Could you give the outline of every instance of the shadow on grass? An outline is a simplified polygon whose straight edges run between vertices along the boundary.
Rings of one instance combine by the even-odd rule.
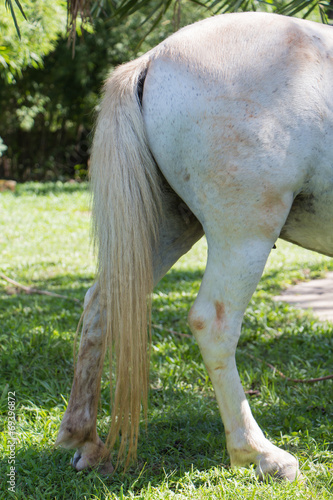
[[[204,385],[204,367],[194,340],[172,334],[168,329],[175,329],[174,319],[178,318],[179,326],[185,325],[188,310],[193,302],[193,291],[199,288],[203,272],[172,270],[156,289],[154,320],[167,329],[155,335],[156,349],[153,354],[153,377],[159,380],[160,388],[151,390],[148,431],[147,435],[142,429],[138,452],[139,462],[124,475],[118,472],[110,478],[100,478],[94,472],[78,474],[67,465],[72,452],[46,451],[48,446],[41,436],[39,447],[28,442],[17,448],[17,498],[40,498],[34,495],[35,488],[40,487],[41,498],[50,498],[61,490],[63,496],[56,498],[76,498],[73,492],[79,496],[93,494],[105,488],[119,495],[122,487],[124,492],[138,491],[149,483],[157,487],[169,478],[169,489],[192,468],[202,470],[228,463],[223,428],[211,388]],[[306,432],[312,432],[325,448],[331,429],[330,418],[333,398],[331,382],[306,386],[288,384],[260,361],[246,357],[248,352],[275,365],[289,376],[304,378],[326,375],[330,369],[333,352],[332,326],[323,324],[286,305],[281,305],[254,296],[243,327],[243,338],[237,356],[245,387],[258,389],[262,394],[252,399],[254,416],[272,438],[278,440],[285,435],[295,431],[310,446],[311,441]],[[29,425],[37,424],[39,408],[50,414],[62,402],[61,395],[68,399],[73,375],[73,337],[83,308],[71,301],[38,295],[7,295],[2,291],[0,306],[1,385],[17,392],[18,410],[26,413]],[[73,277],[75,288],[67,288],[69,277],[58,276],[44,283],[43,288],[82,299],[91,282],[89,278]],[[106,381],[102,388],[102,414],[107,415],[108,389]],[[298,453],[300,445],[295,441],[286,442],[282,446]],[[7,400],[3,399],[0,412],[5,416],[7,409]],[[8,464],[5,458],[0,464],[2,470],[6,470]],[[178,294],[180,298],[169,300],[168,294]],[[103,423],[102,436],[108,431]]]
[[[28,291],[23,288],[1,278],[0,279],[0,294],[3,289],[4,296],[11,297],[13,304],[24,303],[29,303],[29,297],[32,298],[37,296],[42,297],[48,297],[52,300],[58,299],[61,300],[73,300],[73,302],[81,301],[82,305],[84,300],[85,295],[89,288],[93,284],[93,280],[90,276],[86,277],[69,275],[60,275],[47,279],[45,278],[36,280],[34,279],[29,279],[29,284],[19,283],[25,287],[38,290],[36,293],[34,290]],[[61,295],[62,297],[47,296],[49,292]],[[48,266],[52,266],[51,262]]]
[[[0,288],[0,359],[1,387],[8,385],[8,390],[15,391],[18,396],[18,403],[32,408],[37,407],[50,410],[56,405],[62,402],[60,394],[69,394],[73,375],[73,341],[78,323],[83,309],[81,304],[70,299],[76,298],[83,304],[84,295],[91,284],[91,279],[82,277],[75,277],[75,288],[65,288],[61,283],[70,281],[70,276],[61,277],[43,281],[43,289],[65,296],[65,298],[58,298],[46,295],[28,294],[12,285],[8,284]],[[5,410],[6,399],[0,404],[1,411]],[[31,281],[30,286],[35,287],[41,284]]]
[[[68,194],[78,192],[83,192],[88,191],[90,185],[86,182],[59,182],[47,182],[43,183],[33,182],[29,182],[16,185],[15,196],[31,195],[32,194],[39,196],[52,194],[62,194],[66,193]]]
[[[82,494],[100,493],[105,487],[107,492],[113,492],[118,496],[122,490],[124,494],[131,492],[137,493],[149,483],[154,487],[158,488],[168,479],[170,490],[173,483],[186,477],[187,473],[193,468],[199,470],[208,470],[217,466],[227,467],[228,459],[224,451],[225,445],[223,438],[222,425],[218,415],[214,416],[203,415],[196,408],[192,408],[191,414],[181,414],[176,417],[170,411],[149,425],[147,434],[142,432],[139,448],[139,459],[135,466],[131,467],[125,474],[119,469],[111,476],[101,476],[95,471],[85,471],[78,473],[69,465],[74,451],[68,450],[57,450],[38,445],[21,443],[17,448],[15,453],[16,483],[16,498],[64,498],[68,499],[81,497]],[[3,472],[3,478],[9,469],[7,460],[3,458],[0,462],[0,468]],[[205,479],[199,478],[191,480],[197,486],[204,485]],[[41,496],[33,496],[36,490]],[[2,482],[0,490],[5,486]]]

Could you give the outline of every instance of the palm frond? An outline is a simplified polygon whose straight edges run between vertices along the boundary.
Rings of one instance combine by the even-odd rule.
[[[319,8],[323,3],[319,0],[291,0],[288,2],[282,2],[278,0],[273,3],[274,7],[274,12],[284,15],[289,16],[294,16],[302,12],[302,17],[307,18],[314,9]],[[324,16],[322,20],[326,24],[328,21],[327,16]]]
[[[138,11],[145,11],[145,22],[153,18],[153,22],[152,27],[149,32],[156,27],[170,8],[173,8],[179,18],[180,0],[162,0],[153,2],[152,0],[67,0],[68,12],[68,28],[70,37],[75,40],[76,26],[78,18],[83,22],[100,16],[115,17],[120,21],[133,14]],[[212,14],[232,12],[248,10],[256,10],[258,5],[261,3],[269,5],[274,12],[290,16],[295,16],[301,12],[303,18],[308,17],[317,7],[323,23],[328,23],[330,19],[333,19],[333,0],[183,0],[183,2],[187,1],[209,10]],[[16,29],[18,36],[21,38],[19,27],[14,7],[17,7],[26,20],[25,13],[19,0],[5,0],[6,7],[10,10]],[[177,27],[177,21],[174,26]]]
[[[211,11],[214,14],[250,10],[256,10],[260,4],[265,4],[271,7],[274,12],[290,16],[295,16],[301,12],[303,18],[307,18],[316,7],[321,14],[322,22],[327,23],[329,18],[333,19],[333,0],[253,0],[184,0],[191,2]],[[145,9],[147,21],[151,17],[151,13],[156,7],[156,3],[149,0],[119,0],[114,10],[114,15],[122,20],[135,12]],[[159,11],[164,13],[173,5],[175,5],[177,0],[162,0],[158,4]]]
[[[12,0],[5,0],[5,4],[6,8],[10,10],[17,33],[19,38],[21,39],[21,35],[18,24]],[[24,19],[27,19],[19,0],[14,0],[16,5],[19,9]]]

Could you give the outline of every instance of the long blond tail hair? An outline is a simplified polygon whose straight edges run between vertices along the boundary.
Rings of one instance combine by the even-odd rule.
[[[115,384],[110,384],[112,403],[111,425],[107,441],[107,449],[111,450],[120,434],[121,438],[117,463],[125,459],[125,467],[136,456],[141,404],[146,416],[147,410],[149,359],[150,313],[150,296],[153,286],[152,252],[158,236],[158,223],[161,212],[161,192],[157,168],[147,143],[137,86],[145,75],[149,64],[149,57],[144,56],[136,60],[118,67],[107,81],[104,88],[104,95],[94,137],[91,161],[91,179],[93,194],[93,231],[98,250],[98,284],[101,308],[107,312],[104,316],[105,348],[110,352],[110,379],[113,367],[115,371]]]

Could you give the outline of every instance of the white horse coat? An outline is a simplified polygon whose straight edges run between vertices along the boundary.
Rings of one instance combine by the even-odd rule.
[[[100,263],[98,282],[86,312],[79,358],[70,401],[59,433],[58,444],[79,448],[73,463],[78,470],[98,463],[104,448],[95,431],[100,372],[107,339],[115,343],[118,358],[117,385],[111,435],[121,431],[135,451],[141,395],[137,396],[146,376],[146,367],[133,374],[134,366],[142,366],[146,346],[144,325],[141,336],[125,336],[142,321],[137,310],[144,309],[145,296],[171,266],[205,232],[208,244],[208,262],[199,294],[189,314],[189,323],[198,343],[215,391],[225,430],[232,465],[257,464],[258,475],[273,474],[293,480],[298,473],[297,459],[267,441],[253,417],[240,382],[235,362],[235,353],[244,312],[260,278],[269,253],[278,237],[331,256],[333,250],[333,28],[315,23],[263,13],[245,13],[217,16],[184,28],[139,59],[119,68],[107,84],[94,142],[92,168],[95,202],[94,211]],[[107,310],[106,331],[99,325],[99,307]],[[140,305],[131,306],[141,291],[144,298]],[[154,249],[137,263],[147,247]],[[121,424],[131,412],[132,424]],[[189,215],[185,218],[180,206],[186,207]],[[151,269],[146,279],[143,268]],[[137,346],[143,351],[135,358]],[[132,263],[131,279],[126,278]],[[124,326],[127,315],[133,318]]]

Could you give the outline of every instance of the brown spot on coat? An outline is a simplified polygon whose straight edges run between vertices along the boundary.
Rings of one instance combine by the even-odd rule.
[[[214,371],[220,370],[224,370],[226,367],[226,365],[224,364],[222,364],[214,368]]]
[[[249,450],[244,448],[241,449],[240,450],[239,448],[238,453],[246,454],[248,455],[253,453],[253,450]]]
[[[251,450],[243,448],[234,448],[230,450],[230,454],[235,455],[240,454],[240,453],[244,455],[249,455],[253,453],[253,450]]]
[[[203,330],[205,327],[205,323],[203,319],[197,316],[195,311],[192,306],[189,312],[188,319],[190,327],[193,330]]]
[[[223,302],[215,301],[215,307],[217,320],[220,322],[223,320],[225,309]]]
[[[203,330],[205,327],[204,321],[200,319],[196,319],[191,322],[191,326],[196,330]]]

